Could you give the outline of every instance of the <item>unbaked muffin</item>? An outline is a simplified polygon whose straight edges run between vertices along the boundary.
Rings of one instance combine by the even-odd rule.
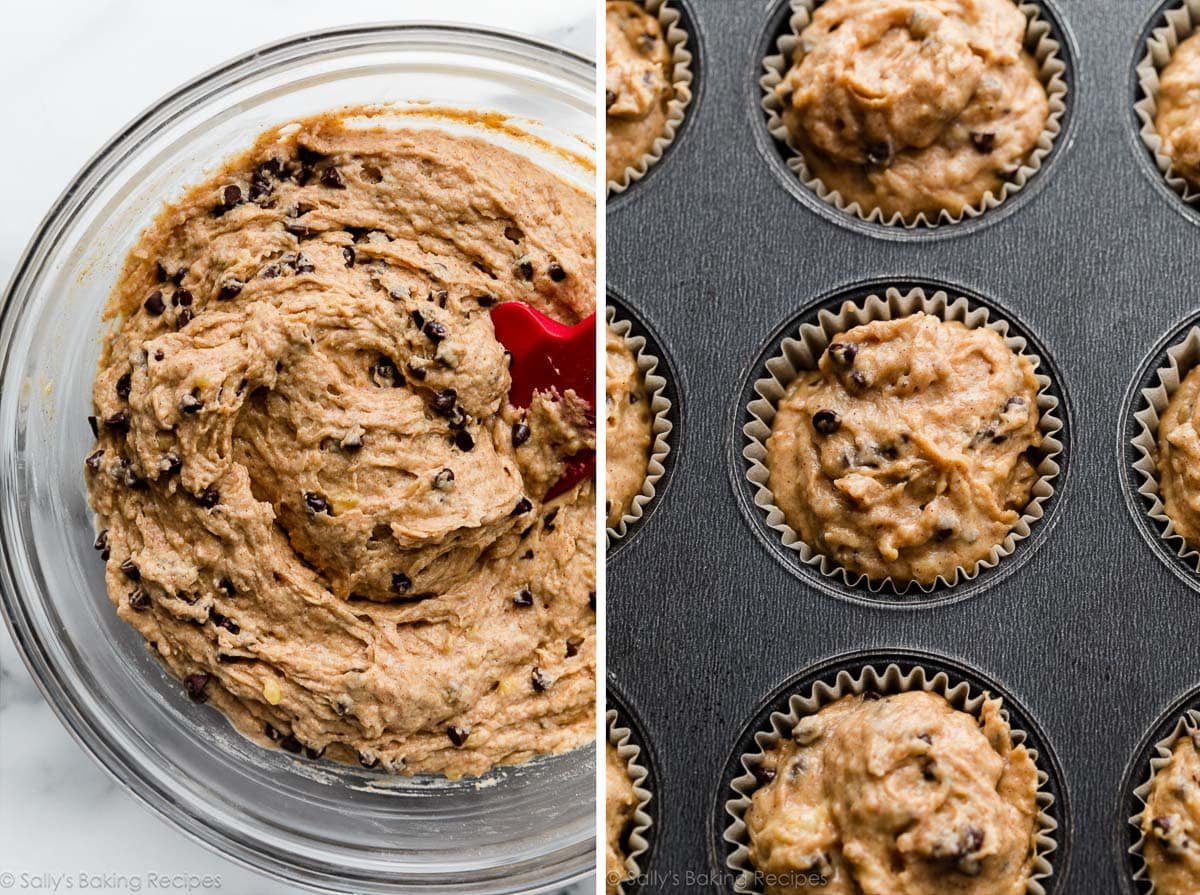
[[[765,879],[765,895],[789,895],[817,891],[834,895],[877,893],[916,895],[1023,895],[1033,872],[1038,813],[1036,767],[1027,749],[1014,743],[997,701],[985,701],[979,718],[954,708],[940,695],[915,690],[892,696],[847,696],[800,720],[792,735],[767,753],[755,774],[761,782],[745,815],[751,865]]]
[[[1142,816],[1142,831],[1145,837],[1142,855],[1157,895],[1193,895],[1200,890],[1200,771],[1200,760],[1195,735],[1184,735],[1176,743],[1169,763],[1155,774]]]
[[[614,527],[629,512],[634,498],[641,493],[646,477],[652,445],[652,415],[644,378],[632,351],[622,336],[609,327],[606,336],[606,502],[607,527]]]
[[[1160,420],[1157,440],[1160,487],[1165,512],[1174,524],[1175,532],[1193,546],[1200,545],[1200,424],[1197,414],[1197,399],[1200,394],[1200,367],[1191,369],[1172,396]]]
[[[606,176],[608,181],[620,181],[628,168],[636,166],[666,129],[668,120],[668,106],[675,93],[671,80],[671,52],[657,18],[647,12],[642,3],[629,0],[606,0]]]
[[[1155,127],[1162,142],[1162,150],[1170,159],[1175,170],[1195,188],[1200,189],[1200,32],[1182,42],[1176,49],[1160,77]]]
[[[611,895],[617,893],[621,884],[630,877],[625,862],[626,841],[638,802],[628,770],[627,763],[621,759],[615,746],[609,741],[606,749],[606,891]]]
[[[1049,117],[1049,102],[1034,59],[1023,49],[1026,20],[1012,0],[828,0],[815,9],[810,24],[801,32],[790,70],[776,88],[788,134],[814,176],[849,203],[857,202],[866,214],[877,208],[889,219],[898,213],[908,222],[923,214],[935,220],[943,210],[956,217],[998,191],[1034,149]]]
[[[999,334],[990,328],[973,328],[921,313],[862,325],[834,337],[815,369],[801,372],[778,403],[765,458],[773,500],[802,541],[847,570],[877,581],[889,578],[898,585],[934,583],[940,575],[951,581],[956,568],[971,570],[1005,539],[1028,503],[1037,478],[1035,454],[1042,444],[1037,397],[1039,386],[1030,360],[1013,352]]]

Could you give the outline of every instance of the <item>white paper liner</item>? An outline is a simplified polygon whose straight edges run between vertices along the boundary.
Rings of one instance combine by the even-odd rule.
[[[1146,838],[1142,831],[1143,815],[1155,776],[1171,762],[1174,747],[1181,737],[1195,735],[1200,727],[1200,711],[1193,709],[1187,711],[1177,722],[1169,735],[1154,745],[1148,774],[1144,782],[1133,790],[1133,795],[1141,807],[1139,811],[1128,819],[1129,823],[1138,830],[1138,839],[1128,850],[1128,854],[1134,857],[1137,865],[1132,878],[1137,882],[1145,882],[1148,886],[1148,894],[1154,892],[1155,886],[1149,876],[1143,854]]]
[[[615,525],[606,529],[606,546],[623,538],[632,524],[641,518],[646,507],[656,496],[658,483],[665,474],[665,461],[671,449],[669,438],[674,428],[669,416],[672,405],[665,395],[666,379],[658,373],[660,359],[646,350],[647,344],[645,337],[632,333],[632,321],[619,319],[613,306],[609,305],[606,309],[606,325],[623,338],[633,353],[643,379],[652,417],[651,432],[653,437],[646,475],[640,493],[634,496],[627,511]]]
[[[623,193],[633,183],[643,178],[651,167],[660,160],[667,148],[674,140],[692,98],[692,52],[687,48],[688,34],[680,25],[680,13],[665,0],[644,0],[643,4],[649,14],[654,15],[658,20],[671,53],[672,70],[670,77],[675,94],[668,102],[666,120],[663,133],[656,138],[649,151],[641,157],[635,165],[627,167],[619,178],[607,181],[607,195]]]
[[[640,762],[641,748],[632,741],[632,730],[620,724],[619,713],[610,708],[606,713],[608,741],[617,751],[618,756],[624,761],[638,802],[633,815],[631,828],[627,837],[628,851],[625,856],[626,881],[636,879],[643,874],[637,859],[649,849],[648,833],[654,821],[646,809],[653,795],[644,785],[649,775],[648,770]],[[624,893],[624,881],[618,885],[618,891]]]
[[[954,587],[960,580],[973,580],[982,570],[993,568],[1031,534],[1032,526],[1044,516],[1044,505],[1055,492],[1054,481],[1061,469],[1056,459],[1065,448],[1055,435],[1064,427],[1057,415],[1059,401],[1050,391],[1051,379],[1040,371],[1041,358],[1027,351],[1026,339],[1010,333],[1005,319],[991,320],[987,308],[972,308],[964,297],[952,299],[940,289],[930,297],[919,286],[903,294],[895,288],[888,288],[883,298],[873,294],[860,304],[845,302],[837,314],[821,309],[816,324],[802,324],[795,336],[785,338],[766,366],[769,375],[754,382],[754,392],[759,396],[747,406],[752,419],[742,428],[747,442],[742,453],[748,464],[746,479],[755,487],[754,502],[766,515],[766,525],[778,534],[784,546],[795,552],[803,563],[818,570],[823,577],[836,577],[852,588],[864,581],[873,593],[888,587],[900,596],[915,588],[927,594],[940,586]],[[1043,436],[1042,460],[1037,469],[1039,476],[1031,491],[1030,502],[1005,539],[971,569],[957,567],[949,579],[942,575],[930,584],[873,579],[843,567],[802,540],[776,504],[769,486],[766,443],[776,412],[776,406],[801,370],[813,369],[834,336],[869,322],[902,318],[921,311],[946,321],[957,321],[971,329],[986,327],[998,333],[1013,352],[1030,360],[1038,383],[1039,429]]]
[[[974,693],[966,680],[952,683],[947,673],[939,671],[932,675],[919,665],[905,673],[894,663],[881,669],[868,664],[855,672],[840,670],[832,686],[822,681],[815,683],[807,694],[794,694],[789,699],[787,712],[777,711],[770,715],[770,729],[755,733],[756,752],[743,753],[740,762],[743,772],[731,781],[732,797],[725,802],[725,810],[732,820],[723,833],[724,840],[735,847],[725,863],[736,875],[734,892],[762,894],[754,885],[754,870],[749,860],[748,835],[744,817],[759,784],[753,772],[761,763],[766,753],[792,732],[801,719],[848,695],[873,691],[883,695],[919,690],[940,695],[954,708],[979,717],[984,703],[993,698],[987,691]],[[1027,885],[1027,895],[1045,895],[1044,881],[1053,875],[1054,869],[1048,857],[1057,849],[1056,832],[1059,824],[1049,813],[1055,800],[1048,788],[1049,776],[1039,765],[1037,773],[1038,830],[1034,840],[1035,856],[1032,875]],[[1026,743],[1026,733],[1018,728],[1010,728],[1014,747]],[[1038,751],[1027,747],[1034,764],[1038,763]],[[1001,707],[1001,717],[1009,723],[1008,712]]]
[[[781,104],[774,90],[790,69],[801,32],[810,24],[812,12],[822,0],[791,0],[792,15],[789,20],[789,31],[777,40],[777,53],[763,60],[764,73],[759,82],[764,94],[761,104],[768,117],[768,130],[775,139],[787,145],[793,154],[786,161],[787,165],[812,192],[825,202],[864,221],[913,229],[958,223],[965,218],[973,219],[996,207],[1023,189],[1041,168],[1062,131],[1062,122],[1067,106],[1066,64],[1060,54],[1061,46],[1052,36],[1049,23],[1043,18],[1038,3],[1024,2],[1017,4],[1028,21],[1024,49],[1032,55],[1038,66],[1040,79],[1047,92],[1049,111],[1045,127],[1034,148],[1021,166],[1005,181],[998,196],[988,191],[977,205],[968,207],[956,216],[943,209],[932,222],[924,212],[908,221],[898,212],[885,219],[883,211],[878,208],[863,208],[856,202],[847,202],[837,190],[832,190],[810,171],[799,148],[793,143],[781,116]]]
[[[1161,73],[1169,62],[1179,44],[1191,36],[1200,22],[1200,0],[1185,0],[1165,14],[1165,23],[1152,31],[1146,42],[1146,52],[1136,70],[1142,97],[1135,105],[1135,112],[1141,123],[1140,136],[1154,158],[1156,165],[1170,187],[1189,204],[1200,200],[1200,191],[1193,187],[1175,170],[1172,160],[1165,152],[1155,126],[1155,119],[1157,115]]]
[[[1170,544],[1179,558],[1189,564],[1195,571],[1200,572],[1200,551],[1190,545],[1177,533],[1174,523],[1167,514],[1160,492],[1158,462],[1158,426],[1170,400],[1186,376],[1200,361],[1200,326],[1193,326],[1182,340],[1167,350],[1165,359],[1157,374],[1157,384],[1142,390],[1141,395],[1145,406],[1134,414],[1140,428],[1131,443],[1138,455],[1133,464],[1134,471],[1142,478],[1137,491],[1151,502],[1146,514],[1157,524],[1162,539]]]

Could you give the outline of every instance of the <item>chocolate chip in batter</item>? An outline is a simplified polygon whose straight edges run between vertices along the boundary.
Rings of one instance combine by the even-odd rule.
[[[183,281],[189,272],[189,268],[186,266],[181,266],[174,273],[171,278],[173,284],[177,286],[181,285]]]
[[[395,573],[392,575],[391,588],[392,593],[399,596],[403,596],[409,594],[412,589],[412,582],[408,575],[401,573]]]
[[[285,734],[279,741],[280,747],[292,754],[300,754],[304,747],[300,741],[292,734]]]
[[[237,592],[235,587],[231,580],[223,577],[216,582],[216,589],[225,596],[229,598],[233,598]]]
[[[857,345],[851,343],[833,342],[828,347],[828,353],[835,363],[842,367],[847,368],[853,365],[857,355],[858,349]]]
[[[93,471],[98,471],[101,466],[101,461],[105,451],[102,449],[98,449],[87,457],[85,461],[87,468]]]
[[[316,492],[309,491],[304,493],[304,501],[310,513],[315,514],[325,513],[332,516],[332,511],[325,497]]]
[[[561,282],[566,279],[567,273],[563,267],[557,262],[552,262],[548,268],[548,274],[553,282]]]
[[[249,197],[250,201],[256,202],[270,195],[272,189],[272,185],[269,179],[260,171],[251,176],[249,192]]]
[[[454,726],[448,726],[446,731],[449,738],[455,747],[461,747],[465,745],[470,734],[470,730]]]
[[[527,497],[522,496],[515,506],[512,512],[512,515],[524,515],[532,510],[532,503]]]
[[[527,442],[531,435],[531,430],[527,423],[523,422],[518,422],[513,424],[512,429],[512,443],[514,447],[519,447]]]
[[[324,746],[320,749],[315,749],[306,745],[304,748],[305,757],[311,760],[319,760],[323,755],[325,751]]]
[[[321,176],[321,184],[326,187],[332,189],[345,189],[345,183],[339,170],[335,166],[330,166],[325,168]]]
[[[244,283],[239,280],[234,278],[224,280],[219,288],[217,299],[223,301],[228,301],[238,296],[244,287]]]
[[[302,223],[290,221],[284,224],[284,229],[290,234],[300,239],[307,239],[316,235],[317,231],[307,225]]]
[[[104,529],[99,532],[94,541],[93,545],[94,549],[101,553],[103,559],[107,560],[109,551],[108,536],[108,530]]]
[[[457,400],[457,393],[455,389],[448,388],[435,393],[431,401],[431,408],[436,412],[442,415],[446,415],[455,407]]]
[[[177,329],[183,329],[191,322],[194,317],[194,315],[191,309],[185,307],[180,310],[176,318],[176,323]]]
[[[545,531],[552,532],[555,530],[555,521],[559,512],[557,508],[556,508],[544,516],[543,522]]]
[[[979,152],[985,154],[989,154],[994,151],[996,134],[988,132],[971,133],[971,141],[975,149]]]
[[[155,262],[155,277],[157,282],[164,283],[168,278],[169,274],[165,266],[160,259]]]
[[[527,281],[532,280],[534,273],[533,264],[527,259],[520,259],[515,266],[515,270],[520,277]]]
[[[589,608],[595,612],[596,606],[596,591],[589,591],[588,596]]]
[[[122,572],[131,580],[136,582],[141,580],[141,572],[137,565],[133,562],[132,558],[127,558],[119,567]]]
[[[533,594],[528,585],[518,590],[513,599],[514,606],[521,608],[528,608],[534,605],[534,601]]]
[[[97,417],[93,415],[89,415],[87,418],[89,426],[95,439],[99,437],[99,422]]]
[[[266,721],[263,726],[264,735],[273,742],[277,742],[281,739],[282,735],[273,725]]]
[[[209,618],[216,625],[225,629],[235,635],[240,633],[240,627],[232,620],[215,610],[211,610]]]
[[[342,254],[347,268],[351,268],[354,267],[356,259],[356,250],[351,246],[347,246],[342,248]]]
[[[128,433],[130,426],[128,414],[124,411],[119,411],[103,419],[105,427],[115,432],[123,434]]]
[[[490,308],[495,305],[497,300],[495,295],[489,294],[484,294],[476,297],[476,301],[479,306],[483,308]]]
[[[444,340],[447,334],[447,330],[444,325],[436,321],[429,321],[424,325],[423,330],[424,334],[434,343],[439,343]]]
[[[752,768],[752,772],[759,787],[765,786],[771,783],[776,777],[776,770],[761,763]]]
[[[131,373],[127,372],[119,377],[116,383],[115,390],[118,397],[123,400],[128,399],[131,393]]]
[[[193,394],[189,393],[182,396],[180,400],[180,410],[186,414],[194,414],[199,412],[204,407],[203,402]]]
[[[361,766],[367,769],[372,769],[378,766],[380,762],[379,756],[370,756],[360,751],[358,754],[358,761]]]
[[[128,604],[134,611],[143,611],[149,608],[151,604],[151,599],[149,594],[142,588],[137,588],[130,592],[127,599]]]
[[[303,253],[299,253],[295,260],[295,272],[301,274],[315,272],[315,266]]]
[[[203,490],[198,497],[198,501],[201,506],[206,509],[212,509],[219,503],[220,499],[219,491],[215,487],[211,486]]]
[[[470,433],[465,430],[462,430],[455,433],[454,438],[454,443],[457,448],[462,451],[467,452],[472,450],[475,443],[473,438]]]
[[[606,90],[605,96],[606,104],[606,111],[612,107],[615,103],[617,98],[616,94],[610,90]]]
[[[826,409],[818,410],[813,416],[812,421],[813,427],[819,434],[827,436],[833,435],[839,431],[841,424],[840,416],[834,411]]]
[[[190,307],[193,302],[193,298],[192,294],[188,289],[180,288],[173,293],[172,299],[172,303],[177,306],[186,307]]]
[[[182,459],[175,453],[169,452],[160,460],[159,469],[163,474],[170,475],[177,473],[182,469]]]
[[[207,673],[193,673],[184,678],[184,684],[187,694],[192,701],[196,703],[203,703],[207,701],[208,697],[206,690],[210,677]]]
[[[243,198],[241,188],[235,184],[225,186],[222,192],[222,202],[227,210],[241,203]]]
[[[438,490],[445,491],[453,489],[455,480],[454,472],[448,468],[443,468],[434,476],[433,487]]]
[[[583,638],[569,638],[566,642],[566,647],[565,654],[567,658],[572,658],[578,655],[580,648],[583,643]]]
[[[890,142],[879,142],[870,144],[866,148],[867,163],[872,166],[885,167],[891,164],[894,159],[894,151]]]
[[[147,312],[153,316],[160,316],[165,310],[165,305],[161,290],[154,290],[147,298],[143,305]]]
[[[553,685],[553,680],[546,676],[539,667],[534,667],[531,673],[531,683],[532,687],[535,692],[546,692]]]
[[[410,362],[406,365],[406,369],[409,375],[414,379],[418,381],[424,381],[427,376],[427,370],[421,367],[416,366],[414,363]]]

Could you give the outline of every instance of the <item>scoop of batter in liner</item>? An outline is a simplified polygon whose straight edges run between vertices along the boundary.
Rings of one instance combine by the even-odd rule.
[[[667,107],[675,92],[669,78],[671,54],[658,19],[647,13],[642,3],[631,0],[606,0],[606,176],[609,181],[621,181],[627,168],[634,166],[652,149],[654,143],[664,132],[667,122]]]
[[[491,143],[434,130],[353,126],[327,115],[272,133],[160,215],[131,252],[107,312],[120,321],[106,341],[94,392],[100,442],[87,463],[91,501],[104,530],[109,595],[196,699],[215,702],[246,733],[289,749],[408,772],[481,773],[493,765],[571,748],[591,739],[594,695],[594,488],[590,480],[546,504],[565,457],[594,443],[594,415],[575,394],[539,393],[527,412],[507,405],[508,361],[491,328],[488,310],[496,301],[520,300],[571,323],[594,309],[593,201],[522,157]],[[531,430],[513,445],[518,421]]]
[[[1169,763],[1155,774],[1142,817],[1142,831],[1146,839],[1142,850],[1148,874],[1158,895],[1189,895],[1200,890],[1200,758],[1195,735],[1184,735],[1175,743]]]
[[[653,439],[650,400],[646,392],[645,381],[635,356],[624,337],[608,327],[606,335],[606,502],[607,525],[614,528],[628,512],[634,499],[642,490],[646,478]]]
[[[1035,453],[1042,443],[1037,402],[1038,383],[1029,360],[1013,352],[996,332],[920,314],[860,326],[834,337],[815,370],[801,372],[780,401],[766,446],[770,489],[788,524],[812,547],[846,569],[878,581],[933,583],[940,576],[950,579],[957,568],[971,570],[1005,539],[1027,505],[1037,475]]]
[[[1162,150],[1171,160],[1173,167],[1195,188],[1200,188],[1200,97],[1200,34],[1195,34],[1178,45],[1161,75],[1157,102],[1156,129],[1162,141]]]

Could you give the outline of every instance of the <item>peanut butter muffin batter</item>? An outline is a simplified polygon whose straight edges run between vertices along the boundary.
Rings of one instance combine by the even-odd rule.
[[[1165,513],[1173,522],[1175,531],[1191,545],[1200,545],[1200,417],[1197,412],[1197,400],[1200,395],[1200,366],[1188,372],[1170,399],[1159,423],[1157,444],[1160,487]]]
[[[1200,890],[1200,757],[1194,736],[1184,735],[1175,744],[1170,763],[1155,774],[1142,818],[1142,828],[1145,838],[1142,855],[1157,895],[1193,895]]]
[[[644,379],[634,355],[623,337],[608,327],[606,337],[606,510],[608,527],[615,527],[628,512],[634,499],[641,491],[646,477],[652,442],[652,416]]]
[[[636,166],[663,134],[667,124],[667,107],[674,94],[670,76],[671,54],[658,19],[647,13],[642,4],[631,0],[606,0],[606,176],[609,182],[621,180],[627,168]]]
[[[381,126],[366,109],[304,120],[264,134],[252,148],[160,213],[130,252],[105,314],[115,322],[105,341],[93,394],[98,442],[85,467],[110,598],[197,702],[215,703],[247,735],[289,750],[408,773],[431,771],[454,777],[582,745],[594,736],[594,484],[588,480],[550,502],[544,496],[563,469],[552,444],[595,442],[587,405],[575,394],[539,393],[526,414],[507,404],[510,373],[487,310],[498,301],[520,300],[569,323],[594,310],[594,201],[528,159],[491,142],[427,127]]]
[[[1179,44],[1160,77],[1155,126],[1162,143],[1162,150],[1171,160],[1176,171],[1194,187],[1200,188],[1200,32]]]
[[[777,89],[784,125],[813,175],[849,203],[856,202],[867,212],[879,208],[887,219],[897,214],[910,221],[923,214],[934,220],[943,210],[956,217],[998,191],[1035,148],[1049,116],[1049,103],[1034,60],[1022,47],[1027,21],[1012,0],[828,0],[815,8],[810,25],[803,30],[789,70]]]
[[[837,895],[1023,895],[1033,871],[1037,817],[1037,770],[1026,748],[1014,745],[996,700],[985,702],[980,719],[954,708],[939,695],[918,691],[887,697],[850,695],[801,720],[790,738],[768,753],[756,773],[761,783],[745,815],[751,864],[764,878],[766,895],[789,895],[817,890]]]
[[[635,793],[626,762],[621,759],[615,746],[611,742],[606,745],[606,889],[608,895],[616,895],[622,882],[629,878],[629,872],[625,864],[625,840],[632,825],[634,813],[639,801]]]
[[[1037,403],[1038,384],[1030,361],[1014,353],[997,332],[920,314],[862,325],[834,338],[814,370],[801,372],[781,399],[766,447],[770,489],[787,522],[803,541],[844,568],[876,580],[930,584],[961,567],[969,571],[1003,541],[1027,504],[1037,475],[1031,455],[1041,444]]]

